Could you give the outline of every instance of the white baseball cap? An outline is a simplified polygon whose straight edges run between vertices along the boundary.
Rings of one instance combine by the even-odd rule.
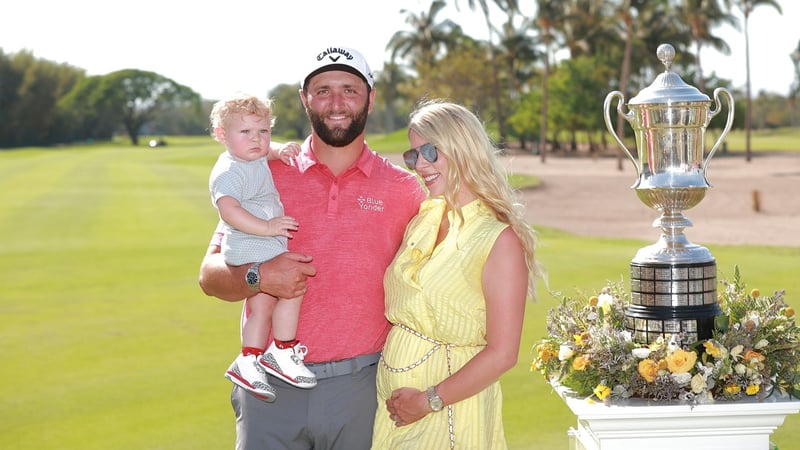
[[[307,75],[301,79],[301,88],[305,88],[306,84],[311,77],[325,71],[334,70],[341,70],[349,72],[359,76],[364,79],[371,89],[374,85],[374,80],[371,70],[364,57],[357,51],[351,48],[345,47],[326,47],[315,55],[312,61],[308,66]]]

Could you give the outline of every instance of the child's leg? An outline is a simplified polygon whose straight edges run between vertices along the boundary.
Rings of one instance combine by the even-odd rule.
[[[297,327],[302,297],[297,297],[290,299],[278,299],[272,315],[272,324],[274,341],[267,349],[259,361],[266,371],[288,383],[301,388],[312,388],[317,384],[316,376],[302,363],[307,350],[296,338]]]
[[[245,349],[259,349],[259,355],[266,348],[272,319],[273,308],[277,311],[276,304],[276,298],[264,293],[259,293],[246,300],[250,313],[242,329],[242,345],[243,353],[245,353]]]
[[[274,310],[272,314],[272,318],[273,336],[276,341],[290,342],[296,339],[297,326],[299,318],[302,297],[296,297],[291,299],[283,299],[277,300],[277,304],[274,305]]]

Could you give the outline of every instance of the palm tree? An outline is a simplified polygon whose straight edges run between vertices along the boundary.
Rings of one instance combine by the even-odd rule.
[[[651,34],[658,34],[661,30],[660,22],[662,17],[666,17],[667,2],[663,0],[656,1],[642,0],[623,0],[616,5],[611,13],[610,20],[612,25],[624,41],[624,49],[620,73],[619,86],[620,92],[626,93],[630,77],[630,68],[633,51],[635,46],[644,40]],[[618,119],[615,132],[620,139],[624,139],[624,120]],[[617,170],[623,170],[623,156],[622,149],[619,149],[617,157]]]
[[[540,30],[541,40],[545,47],[544,58],[544,70],[542,78],[542,101],[540,131],[539,142],[539,150],[542,164],[546,162],[546,144],[548,108],[548,82],[550,74],[550,56],[554,39],[554,31],[563,21],[565,12],[564,7],[564,2],[560,0],[537,0],[537,7],[536,22],[539,26]]]
[[[726,2],[731,2],[739,8],[743,15],[744,19],[745,48],[746,66],[746,104],[745,119],[746,141],[746,161],[751,162],[751,145],[750,141],[752,105],[751,96],[750,61],[748,20],[751,14],[756,7],[763,5],[772,6],[782,15],[782,10],[779,4],[774,0],[726,0]]]
[[[442,49],[446,49],[452,39],[454,33],[461,34],[461,27],[449,18],[437,24],[436,16],[447,4],[442,0],[436,0],[431,3],[428,13],[422,12],[418,15],[405,9],[400,10],[400,14],[407,14],[405,22],[411,26],[412,30],[399,30],[391,38],[386,48],[391,51],[391,60],[395,61],[397,56],[402,58],[411,57],[411,66],[431,68],[435,64],[437,57]]]
[[[701,61],[701,49],[703,45],[707,44],[724,55],[729,55],[731,51],[727,43],[722,39],[713,35],[711,30],[719,25],[728,24],[738,29],[738,20],[732,15],[724,11],[716,0],[683,0],[678,9],[678,18],[687,25],[696,50],[695,59],[697,69],[696,82],[700,91],[705,92],[705,83]]]
[[[792,125],[797,127],[797,118],[796,114],[797,110],[797,103],[800,96],[800,42],[799,40],[797,47],[790,55],[792,61],[794,66],[795,76],[794,80],[790,88],[789,99],[790,103],[792,106]]]
[[[496,115],[498,123],[498,131],[500,135],[500,144],[505,144],[507,134],[506,130],[505,115],[501,98],[497,59],[496,51],[494,41],[494,28],[490,19],[489,6],[486,0],[468,0],[468,5],[471,10],[475,10],[476,6],[480,6],[489,35],[489,42],[490,62],[492,70]],[[519,11],[517,0],[494,0],[494,3],[509,16],[509,22],[513,22],[514,14]]]
[[[500,35],[500,41],[497,48],[501,51],[499,58],[503,61],[508,73],[510,91],[509,96],[513,99],[518,98],[523,85],[532,78],[531,62],[537,60],[541,55],[537,49],[534,38],[529,32],[532,27],[533,19],[524,18],[519,26],[514,26],[513,17],[509,15],[508,21],[504,23]]]

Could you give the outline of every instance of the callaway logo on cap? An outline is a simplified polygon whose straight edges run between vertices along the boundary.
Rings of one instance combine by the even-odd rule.
[[[351,48],[343,47],[328,47],[317,54],[310,68],[306,73],[308,73],[301,81],[301,85],[303,89],[310,78],[322,72],[333,70],[341,70],[349,72],[359,76],[365,80],[371,89],[374,85],[373,76],[368,64],[362,55],[357,51]]]

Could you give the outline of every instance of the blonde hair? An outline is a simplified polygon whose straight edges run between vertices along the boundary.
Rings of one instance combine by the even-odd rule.
[[[210,134],[216,139],[214,130],[219,127],[224,127],[227,121],[232,117],[236,115],[253,115],[269,119],[270,127],[274,126],[275,118],[272,114],[272,99],[261,99],[255,96],[246,94],[237,94],[233,96],[219,101],[215,103],[209,116],[210,124]]]
[[[516,193],[507,180],[506,173],[497,156],[499,151],[486,132],[484,127],[476,115],[463,106],[439,99],[423,100],[410,115],[409,131],[414,131],[436,147],[439,152],[446,157],[449,165],[447,177],[447,189],[444,195],[447,205],[463,220],[463,215],[455,200],[456,195],[462,186],[467,188],[488,207],[492,210],[499,221],[509,225],[518,237],[522,245],[529,274],[528,281],[528,292],[532,300],[536,300],[536,280],[544,275],[535,257],[536,233],[530,225],[525,222],[523,212],[524,206],[515,201]]]

